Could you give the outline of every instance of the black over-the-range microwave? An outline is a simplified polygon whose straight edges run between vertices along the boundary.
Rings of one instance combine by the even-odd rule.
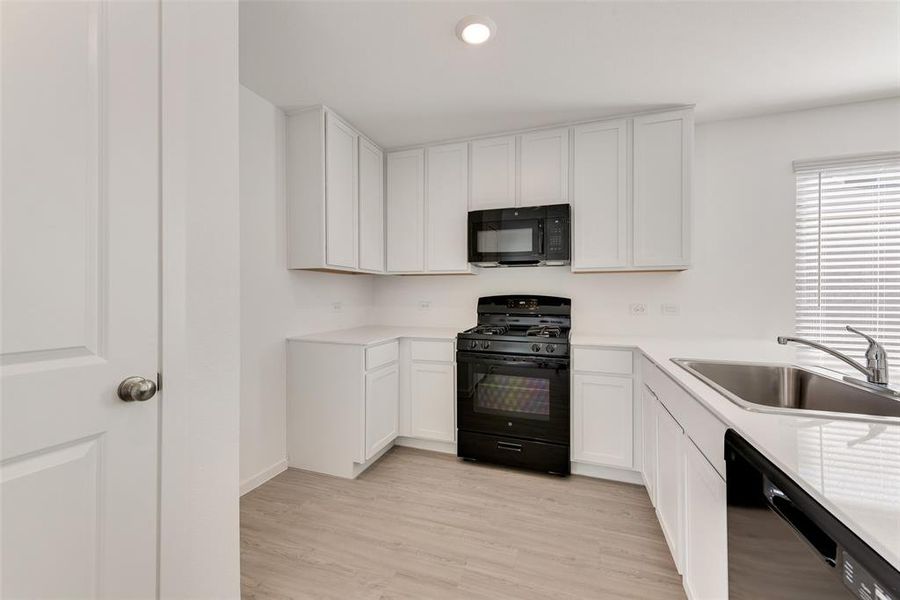
[[[570,263],[570,206],[566,204],[544,206],[473,211],[468,214],[468,261],[477,266],[487,267],[504,266],[565,265]]]

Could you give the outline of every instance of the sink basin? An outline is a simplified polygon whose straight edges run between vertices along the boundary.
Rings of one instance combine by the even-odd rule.
[[[724,395],[736,404],[746,409],[773,412],[804,412],[848,418],[881,419],[900,420],[900,394],[892,390],[861,382],[857,383],[843,379],[838,375],[829,375],[829,371],[783,364],[749,363],[686,359],[671,359],[677,364]]]

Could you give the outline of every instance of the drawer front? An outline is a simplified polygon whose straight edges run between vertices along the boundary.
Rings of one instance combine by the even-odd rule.
[[[628,350],[593,348],[574,348],[574,370],[592,372],[626,375],[631,375],[633,371],[633,353]]]
[[[454,348],[453,342],[449,341],[419,341],[413,340],[410,347],[411,359],[415,361],[423,361],[444,362],[446,363],[453,362]]]
[[[399,354],[399,345],[397,341],[393,341],[380,345],[366,348],[366,370],[371,370],[398,360]]]
[[[644,384],[656,395],[658,399],[678,422],[706,458],[715,468],[724,479],[725,475],[724,446],[724,434],[728,427],[651,361],[644,357],[642,365]]]

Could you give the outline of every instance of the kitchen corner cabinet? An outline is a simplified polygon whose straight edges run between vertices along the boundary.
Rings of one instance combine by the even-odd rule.
[[[424,149],[420,148],[404,151],[387,153],[387,186],[386,219],[387,252],[386,261],[388,272],[424,272],[424,242],[425,244],[424,227],[425,194],[424,183]]]
[[[574,423],[572,456],[575,461],[630,469],[633,465],[632,441],[633,421],[633,403],[632,380],[628,378],[576,373],[573,377],[573,399]]]
[[[693,138],[693,110],[684,109],[579,125],[574,128],[572,209],[573,251],[571,267],[573,272],[664,270],[684,270],[690,266],[690,217]]]
[[[399,368],[396,362],[366,374],[365,413],[365,459],[370,460],[397,437],[399,426]]]
[[[355,272],[361,269],[377,271],[380,252],[371,236],[373,231],[380,227],[381,218],[372,207],[373,202],[377,203],[382,183],[376,173],[380,170],[381,150],[326,107],[316,107],[287,115],[286,147],[287,231],[287,268],[345,271]],[[361,193],[365,203],[362,210],[364,217],[362,247],[360,237],[360,201]]]
[[[358,163],[359,177],[359,269],[367,272],[382,273],[385,269],[384,220],[385,211],[384,198],[384,164],[383,151],[364,138],[359,138],[359,159]]]

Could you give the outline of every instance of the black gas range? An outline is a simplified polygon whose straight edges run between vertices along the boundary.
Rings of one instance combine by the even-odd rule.
[[[562,474],[569,474],[570,408],[569,356],[570,351],[571,303],[567,298],[530,295],[506,295],[479,298],[477,326],[459,334],[457,338],[457,396],[458,456],[465,459],[491,462]]]

